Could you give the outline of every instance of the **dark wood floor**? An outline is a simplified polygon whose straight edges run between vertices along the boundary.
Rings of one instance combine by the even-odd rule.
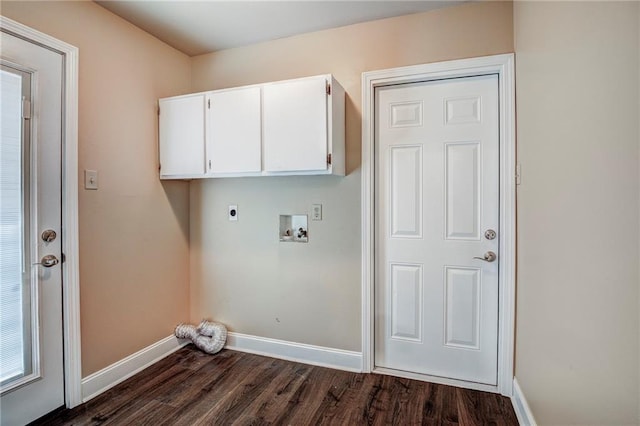
[[[60,425],[195,425],[222,424],[255,425],[273,424],[284,425],[308,425],[327,424],[350,425],[372,424],[485,425],[518,425],[510,399],[499,395],[381,375],[352,373],[226,350],[212,356],[203,353],[189,345],[94,399],[72,410],[65,410],[39,420],[35,424]]]

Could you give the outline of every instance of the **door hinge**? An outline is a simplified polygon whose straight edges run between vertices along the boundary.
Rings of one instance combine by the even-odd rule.
[[[332,155],[330,152],[327,156],[327,164],[330,165],[332,164]]]
[[[158,108],[157,113],[159,117],[160,115],[160,106],[158,106]]]
[[[208,109],[210,109],[211,103],[209,98],[207,101]]]
[[[326,85],[326,93],[327,95],[331,95],[331,85],[327,80]]]
[[[208,164],[209,170],[211,170],[212,164],[211,160],[208,160]]]
[[[515,183],[516,185],[520,185],[521,183],[521,167],[519,163],[516,165],[515,176]]]
[[[31,102],[23,97],[22,104],[22,118],[27,120],[31,119]]]

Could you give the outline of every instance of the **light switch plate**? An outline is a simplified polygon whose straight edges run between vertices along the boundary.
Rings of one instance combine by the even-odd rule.
[[[311,213],[312,220],[317,221],[321,221],[322,219],[322,205],[320,204],[313,204],[312,207],[312,215]]]
[[[90,190],[97,190],[98,188],[98,172],[95,170],[85,170],[84,175],[85,173],[85,184],[84,182],[85,189]]]

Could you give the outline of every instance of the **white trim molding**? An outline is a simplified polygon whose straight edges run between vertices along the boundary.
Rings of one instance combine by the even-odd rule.
[[[78,215],[78,71],[79,52],[78,48],[0,15],[0,30],[60,53],[64,59],[63,129],[62,231],[62,246],[64,259],[63,270],[63,329],[64,351],[65,401],[67,408],[73,408],[81,403],[81,366],[79,268]]]
[[[512,395],[514,346],[515,312],[515,217],[516,212],[515,197],[516,190],[515,175],[516,160],[515,131],[515,95],[514,54],[505,54],[483,57],[450,61],[367,72],[362,74],[362,197],[361,201],[362,229],[362,262],[361,267],[363,372],[376,371],[374,357],[374,269],[375,261],[374,242],[375,230],[374,177],[375,109],[374,96],[376,87],[448,78],[454,78],[484,75],[498,75],[499,85],[500,182],[500,233],[499,307],[498,372],[497,385],[488,390],[508,396]]]
[[[82,381],[82,402],[86,402],[131,377],[137,373],[166,357],[191,342],[189,340],[179,339],[171,335],[107,367],[86,377]]]
[[[518,421],[521,426],[537,426],[537,424],[531,410],[523,393],[520,387],[516,378],[514,376],[513,383],[513,394],[511,398],[512,404],[517,417]]]
[[[231,332],[227,334],[227,343],[225,347],[228,349],[297,362],[348,371],[355,372],[362,372],[362,354],[357,352],[298,343],[243,334]]]

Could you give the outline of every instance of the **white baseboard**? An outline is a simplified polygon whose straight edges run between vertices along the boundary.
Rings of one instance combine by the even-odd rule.
[[[105,368],[82,379],[81,385],[82,391],[82,401],[86,402],[111,388],[158,361],[174,352],[189,343],[189,341],[177,339],[173,334]]]
[[[537,424],[524,395],[520,387],[516,378],[514,376],[513,385],[513,395],[511,399],[516,415],[521,426],[537,426]]]
[[[362,372],[362,353],[298,343],[237,333],[229,332],[227,338],[226,348],[233,350],[272,357],[280,359],[348,371],[355,372]]]

